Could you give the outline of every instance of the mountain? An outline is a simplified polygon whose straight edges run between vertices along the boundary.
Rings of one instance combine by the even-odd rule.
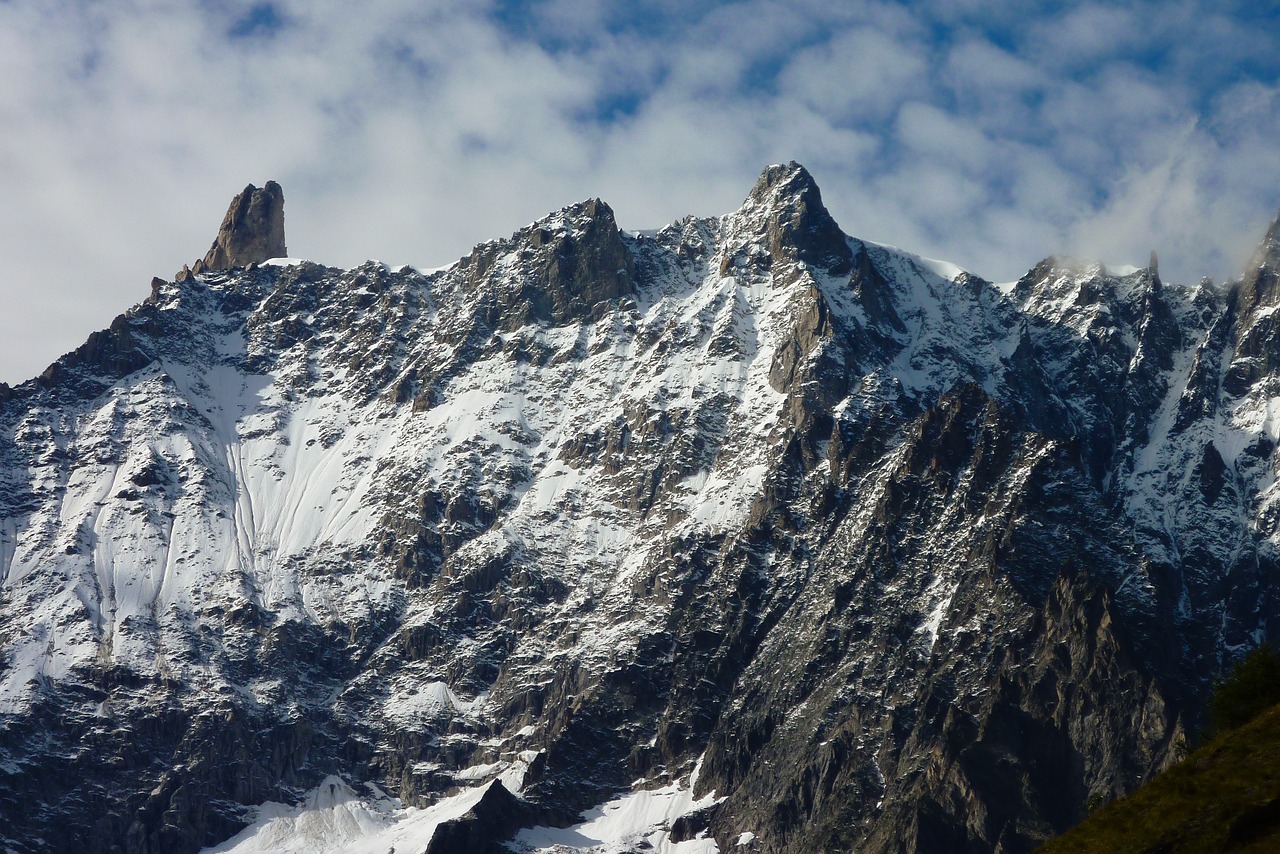
[[[1008,286],[840,231],[803,166],[769,166],[735,213],[624,233],[602,200],[576,203],[432,273],[371,262],[347,271],[283,258],[283,192],[250,187],[235,200],[211,253],[33,380],[0,393],[0,834],[14,851],[381,850],[482,850],[514,835],[516,848],[776,852],[1027,851],[1172,762],[1216,674],[1266,636],[1277,618],[1279,223],[1237,283],[1163,283],[1155,266],[1127,273],[1051,257]]]

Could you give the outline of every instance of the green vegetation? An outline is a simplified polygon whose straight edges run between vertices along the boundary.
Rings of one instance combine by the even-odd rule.
[[[1240,662],[1229,676],[1217,685],[1208,705],[1211,730],[1206,735],[1206,742],[1216,735],[1239,727],[1252,720],[1264,711],[1280,702],[1280,656],[1265,643]]]
[[[1132,794],[1106,805],[1072,830],[1039,849],[1044,854],[1094,852],[1182,854],[1186,852],[1280,852],[1280,704],[1280,656],[1264,645],[1241,662],[1229,677],[1219,684],[1208,706],[1211,727],[1206,744]]]

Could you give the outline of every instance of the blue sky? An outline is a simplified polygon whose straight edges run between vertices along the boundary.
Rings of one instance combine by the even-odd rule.
[[[517,0],[351,3],[334,0],[147,2],[140,0],[0,0],[0,381],[23,381],[147,293],[151,275],[168,276],[206,251],[231,195],[247,183],[278,179],[286,190],[286,232],[292,254],[343,267],[367,258],[435,267],[574,200],[600,195],[614,207],[623,228],[654,228],[690,212],[710,216],[735,209],[764,165],[794,158],[811,168],[837,221],[852,234],[956,262],[987,278],[1009,281],[1052,252],[1138,265],[1156,248],[1166,280],[1235,276],[1280,205],[1280,12],[1276,3],[1142,2],[635,2]]]

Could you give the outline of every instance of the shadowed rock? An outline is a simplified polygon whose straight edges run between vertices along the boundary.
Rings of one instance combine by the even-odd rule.
[[[492,851],[496,854],[505,850],[501,843],[532,817],[526,805],[508,791],[500,781],[493,781],[479,800],[465,816],[440,823],[423,854],[479,854]]]

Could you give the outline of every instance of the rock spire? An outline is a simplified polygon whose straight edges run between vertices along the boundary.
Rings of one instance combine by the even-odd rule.
[[[284,232],[283,189],[274,181],[269,181],[260,189],[251,184],[234,197],[223,219],[216,238],[207,254],[194,264],[189,273],[195,274],[244,266],[287,255]],[[184,278],[188,272],[185,268],[179,279]]]

